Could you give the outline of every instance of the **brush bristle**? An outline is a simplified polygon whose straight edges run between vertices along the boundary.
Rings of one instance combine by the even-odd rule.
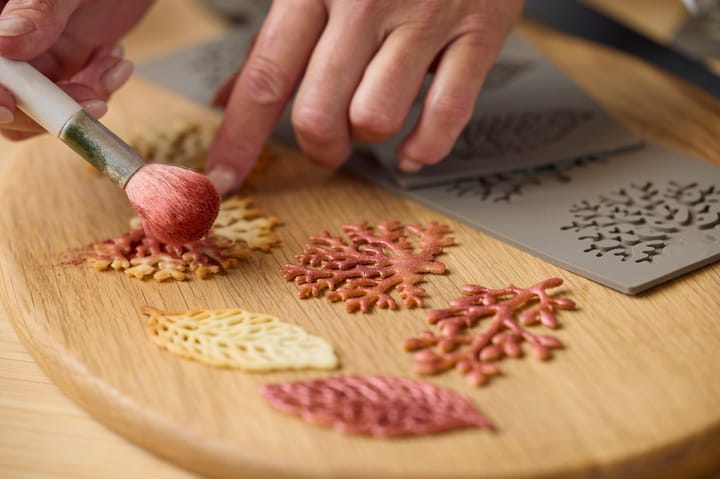
[[[208,233],[219,211],[220,197],[212,184],[205,176],[185,168],[174,166],[150,163],[143,166],[130,178],[125,187],[125,191],[130,201],[140,216],[146,234],[163,242],[176,245],[200,239]]]

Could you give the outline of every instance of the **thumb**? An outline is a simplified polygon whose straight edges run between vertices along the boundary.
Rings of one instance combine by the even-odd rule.
[[[79,4],[79,0],[8,0],[0,15],[0,56],[18,60],[29,60],[45,52],[55,43],[65,29],[68,20]]]

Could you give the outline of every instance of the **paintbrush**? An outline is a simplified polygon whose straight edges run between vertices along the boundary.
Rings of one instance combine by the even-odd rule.
[[[220,198],[212,183],[203,175],[182,167],[158,164],[147,164],[130,146],[82,109],[79,104],[29,63],[0,58],[0,83],[14,94],[18,107],[31,117],[51,134],[56,136],[116,184],[122,188],[141,218],[144,230],[149,236],[170,244],[182,244],[202,238],[210,229],[218,213]]]

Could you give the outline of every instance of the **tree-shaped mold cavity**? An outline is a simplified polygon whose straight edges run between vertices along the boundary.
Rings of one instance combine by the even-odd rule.
[[[698,182],[680,183],[671,180],[663,186],[649,181],[642,184],[632,184],[607,195],[603,195],[592,201],[584,200],[572,206],[569,211],[572,216],[570,223],[563,226],[561,230],[576,233],[579,241],[589,244],[584,252],[600,257],[609,256],[615,257],[622,262],[652,263],[658,260],[673,242],[683,241],[687,245],[694,243],[716,243],[720,241],[720,188],[714,185],[702,185]]]

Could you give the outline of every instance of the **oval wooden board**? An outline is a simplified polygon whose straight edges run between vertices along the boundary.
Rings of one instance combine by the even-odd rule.
[[[138,444],[185,467],[213,477],[547,477],[612,476],[623,472],[662,478],[706,470],[720,455],[720,330],[717,318],[717,288],[709,295],[708,285],[720,285],[718,266],[709,267],[641,297],[625,296],[566,272],[417,205],[381,191],[349,176],[319,170],[293,151],[284,151],[248,192],[263,210],[282,219],[280,247],[267,254],[259,253],[226,276],[176,283],[141,282],[114,272],[101,273],[84,266],[61,266],[62,257],[71,249],[125,232],[131,211],[121,191],[86,170],[86,166],[55,140],[44,138],[22,145],[10,162],[2,193],[0,264],[2,305],[26,345],[53,380],[95,418]],[[578,302],[580,310],[561,312],[558,337],[568,346],[546,364],[529,358],[503,362],[504,374],[483,388],[471,388],[456,372],[428,379],[469,396],[499,427],[499,434],[470,430],[416,439],[383,440],[344,436],[269,409],[257,391],[266,382],[316,378],[335,373],[313,372],[254,374],[211,368],[164,353],[148,340],[139,308],[147,304],[168,310],[237,307],[278,316],[330,340],[342,361],[341,373],[410,375],[411,356],[401,350],[400,341],[426,328],[423,310],[376,311],[367,315],[345,313],[343,305],[319,299],[298,300],[296,286],[283,280],[278,270],[299,251],[309,235],[326,230],[339,234],[341,224],[395,218],[406,223],[449,222],[459,243],[440,258],[450,267],[448,275],[427,277],[428,307],[441,307],[458,294],[458,286],[471,282],[499,288],[509,283],[526,286],[553,275],[565,278],[562,293]],[[142,83],[133,82],[118,98],[108,123],[124,136],[137,127],[161,125],[175,118],[214,122],[213,115]]]

